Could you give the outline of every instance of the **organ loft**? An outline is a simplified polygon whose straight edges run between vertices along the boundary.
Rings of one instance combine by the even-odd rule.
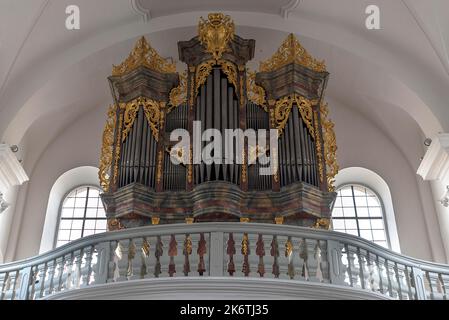
[[[108,79],[113,97],[103,135],[99,175],[104,192],[101,196],[107,214],[109,231],[153,224],[184,223],[198,223],[212,221],[231,221],[288,224],[327,229],[334,199],[333,179],[339,169],[336,160],[336,140],[324,95],[329,76],[324,63],[313,58],[301,45],[294,35],[290,34],[270,59],[260,62],[259,71],[250,71],[246,63],[254,58],[255,40],[238,37],[232,19],[220,13],[211,13],[206,20],[201,18],[198,27],[198,35],[190,40],[178,42],[179,60],[185,63],[185,71],[177,72],[175,63],[161,57],[144,37],[138,40],[128,58],[121,64],[113,67],[112,74]],[[222,148],[213,150],[213,163],[203,160],[197,149],[207,148],[208,142],[194,137],[194,128],[200,123],[200,135],[211,128],[225,137],[225,130],[266,132],[265,136],[257,134],[256,145],[251,145],[243,140],[240,145],[223,139]],[[171,134],[177,128],[189,133],[190,142],[180,147],[178,141],[172,141]],[[261,174],[261,170],[268,166],[275,169],[269,174]]]

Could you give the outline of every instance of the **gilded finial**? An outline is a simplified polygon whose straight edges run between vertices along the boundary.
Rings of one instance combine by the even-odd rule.
[[[136,43],[133,49],[126,60],[117,66],[113,65],[112,74],[114,76],[120,76],[128,73],[132,71],[141,66],[145,66],[154,71],[162,73],[176,73],[176,65],[170,61],[161,57],[149,44],[143,35]]]
[[[318,218],[316,221],[314,226],[313,227],[313,228],[318,229],[322,229],[329,230],[330,226],[330,219],[326,218]]]
[[[325,61],[319,61],[313,58],[300,43],[294,34],[288,34],[290,35],[286,38],[277,51],[271,58],[264,62],[260,62],[260,68],[259,68],[261,72],[269,72],[280,68],[281,67],[293,62],[318,72],[325,72],[326,70]]]
[[[284,217],[282,216],[279,216],[275,217],[275,223],[279,225],[282,225],[284,222]]]
[[[160,221],[160,218],[155,216],[154,215],[151,219],[153,225],[158,225]]]

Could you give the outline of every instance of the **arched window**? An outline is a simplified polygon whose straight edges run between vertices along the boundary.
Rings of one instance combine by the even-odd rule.
[[[80,238],[86,236],[107,231],[107,222],[105,212],[100,197],[99,198],[100,189],[89,186],[82,186],[71,191],[64,200],[61,209],[56,246],[58,247],[69,242]]]
[[[387,248],[390,248],[384,218],[383,206],[378,196],[373,191],[366,187],[361,185],[352,184],[341,187],[337,191],[337,196],[332,213],[332,222],[333,230],[361,237]]]

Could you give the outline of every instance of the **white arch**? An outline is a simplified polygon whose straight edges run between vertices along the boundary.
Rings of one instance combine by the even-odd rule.
[[[54,248],[54,241],[56,234],[60,208],[65,196],[72,190],[82,185],[91,185],[100,188],[98,178],[98,168],[90,166],[82,166],[70,170],[64,173],[56,180],[51,189],[49,197],[45,219],[44,227],[41,239],[39,254],[46,252]]]
[[[444,87],[415,65],[406,64],[400,57],[394,57],[379,44],[348,32],[342,26],[329,24],[324,21],[310,21],[296,17],[288,20],[271,14],[252,12],[225,12],[231,14],[237,25],[251,27],[260,28],[260,21],[264,21],[263,28],[288,32],[296,32],[301,31],[301,35],[348,51],[388,71],[392,76],[398,80],[397,88],[382,88],[382,96],[390,102],[399,106],[411,115],[427,136],[432,136],[449,125],[443,116],[445,109],[444,98],[438,99],[445,94]],[[153,19],[147,25],[136,21],[126,24],[120,24],[103,32],[99,32],[70,47],[42,63],[33,66],[27,69],[27,73],[20,76],[11,83],[11,87],[24,85],[24,90],[19,94],[12,91],[5,99],[5,110],[0,118],[0,132],[4,140],[18,143],[32,122],[36,120],[39,114],[32,106],[37,104],[32,100],[39,97],[55,77],[60,73],[70,74],[70,68],[95,53],[112,47],[116,44],[136,37],[143,34],[153,33],[175,29],[196,26],[198,17],[207,15],[208,11],[195,11],[186,13],[176,14]],[[421,86],[423,82],[433,84],[432,90],[423,92]],[[384,62],[379,66],[378,61]]]
[[[382,177],[376,173],[368,169],[360,167],[350,167],[340,170],[335,179],[335,185],[338,187],[350,184],[361,184],[367,186],[378,194],[384,206],[387,229],[391,247],[392,250],[400,253],[400,247],[398,234],[392,199],[390,189],[388,185]]]

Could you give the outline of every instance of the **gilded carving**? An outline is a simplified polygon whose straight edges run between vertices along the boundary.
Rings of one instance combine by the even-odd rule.
[[[115,157],[114,176],[114,184],[116,184],[117,183],[118,175],[119,162],[120,158],[121,144],[120,133],[121,135],[120,129],[121,131],[123,120],[121,113],[119,119],[119,124],[116,131],[117,131],[117,137],[116,142],[117,140],[117,144],[115,147]],[[121,110],[123,108],[123,104],[121,104],[120,107]]]
[[[316,221],[313,227],[313,228],[318,229],[322,229],[329,230],[330,226],[330,219],[326,218],[318,218],[320,219],[316,219]]]
[[[119,219],[115,218],[111,218],[107,220],[108,230],[108,231],[112,231],[124,229],[124,228]]]
[[[193,246],[192,244],[192,240],[190,235],[186,235],[186,237],[184,243],[184,248],[183,252],[188,255],[191,255],[192,253]]]
[[[162,179],[162,174],[163,176],[162,170],[163,156],[163,152],[161,151],[159,151],[157,161],[157,167],[156,180],[158,184],[161,183]]]
[[[321,183],[325,182],[324,181],[324,167],[322,155],[322,144],[320,135],[317,135],[316,139],[315,140],[317,155],[318,162],[319,178]],[[319,131],[318,112],[316,110],[314,113],[314,120],[316,132],[320,132]]]
[[[335,180],[334,179],[339,170],[339,166],[336,157],[337,146],[336,141],[336,137],[334,129],[334,124],[328,117],[329,112],[327,103],[323,103],[320,108],[321,118],[321,126],[323,131],[324,149],[324,154],[326,166],[326,172],[328,187],[329,192],[334,192],[335,190],[334,184]]]
[[[233,22],[230,17],[221,13],[210,13],[208,16],[208,20],[204,20],[201,16],[198,28],[199,40],[204,47],[206,52],[210,53],[216,61],[222,57],[223,53],[229,51],[229,43],[234,37],[235,27]]]
[[[264,88],[263,88],[259,86],[255,83],[256,72],[248,72],[247,75],[247,94],[248,100],[261,107],[267,112],[268,112],[267,104],[266,99],[266,94]]]
[[[205,82],[213,67],[216,63],[216,61],[214,60],[210,60],[203,62],[197,66],[195,78],[195,82],[196,86],[195,87],[195,91],[193,97],[196,98],[199,89]],[[194,101],[193,99],[192,104],[193,106]]]
[[[144,97],[140,97],[128,103],[125,105],[124,120],[124,129],[122,135],[122,141],[124,141],[129,133],[133,125],[139,109],[141,107],[143,107],[144,112],[154,138],[158,142],[159,128],[162,124],[163,119],[162,104],[150,99]]]
[[[195,92],[195,67],[189,67],[189,71],[191,75],[190,80],[190,88],[189,103],[190,109],[192,109],[194,104],[194,98],[196,97]]]
[[[112,73],[113,76],[120,76],[128,73],[134,70],[140,66],[145,66],[152,70],[163,73],[176,73],[176,64],[168,60],[161,57],[148,43],[146,39],[142,36],[136,43],[133,49],[126,60],[118,66],[113,66]]]
[[[247,233],[244,233],[243,236],[241,246],[241,253],[246,256],[247,255],[249,254],[249,238]]]
[[[237,70],[236,66],[232,63],[225,60],[222,59],[218,60],[208,60],[203,62],[197,66],[195,74],[195,88],[193,91],[193,83],[191,89],[191,94],[190,105],[193,106],[194,100],[197,96],[199,92],[199,88],[205,83],[207,78],[211,72],[214,65],[219,65],[224,73],[227,77],[229,82],[233,85],[237,93],[239,89],[237,82]],[[243,88],[242,86],[242,82],[240,82],[240,91],[242,92]]]
[[[179,75],[180,80],[180,84],[175,88],[174,88],[170,91],[169,98],[169,107],[167,111],[167,114],[171,112],[171,110],[178,106],[187,102],[187,75],[185,70],[183,73]]]
[[[150,256],[149,255],[150,249],[150,245],[146,237],[145,239],[144,237],[143,241],[141,249],[142,249],[142,254],[146,257]]]
[[[312,106],[318,102],[314,100],[307,100],[306,98],[296,94],[292,94],[281,98],[278,100],[276,102],[274,110],[274,118],[275,126],[279,131],[279,135],[282,135],[284,129],[287,123],[289,115],[292,108],[294,102],[297,106],[302,118],[306,125],[312,137],[315,137],[315,131],[312,124],[313,120],[313,113]]]
[[[245,152],[245,148],[243,148],[242,160],[241,171],[241,177],[242,183],[246,183],[247,179],[247,160],[247,153]]]
[[[158,225],[160,222],[160,218],[156,216],[155,216],[151,217],[152,226],[153,225]]]
[[[246,97],[244,90],[244,84],[243,77],[241,77],[240,84],[240,106],[243,107],[245,106],[246,102],[245,95]]]
[[[326,70],[325,61],[319,61],[313,58],[300,43],[294,34],[290,34],[284,41],[281,45],[277,51],[271,58],[264,62],[261,62],[259,70],[262,72],[269,72],[280,68],[288,64],[293,62],[318,72],[325,72]]]
[[[100,161],[99,168],[99,174],[100,184],[105,193],[109,191],[110,181],[110,171],[112,163],[113,155],[114,133],[116,122],[116,117],[115,112],[116,110],[115,105],[111,105],[108,110],[108,118],[105,125],[102,138],[102,144]]]
[[[269,149],[266,147],[257,145],[255,146],[249,146],[248,155],[248,164],[251,165],[255,163],[257,159],[258,158],[263,155],[266,154]]]
[[[292,254],[293,250],[293,244],[290,237],[289,237],[286,243],[285,244],[285,257],[289,257]]]
[[[284,222],[284,217],[280,216],[276,216],[278,217],[275,217],[275,224],[282,225]]]
[[[167,148],[166,150],[170,155],[172,158],[176,159],[177,162],[181,164],[186,165],[189,163],[188,154],[188,150],[187,152],[186,147],[182,146],[184,147],[173,147],[169,149]]]
[[[190,146],[189,155],[188,173],[188,175],[187,180],[189,184],[193,182],[193,148],[194,147]]]
[[[222,70],[227,77],[230,83],[233,84],[234,87],[237,88],[237,73],[236,66],[232,63],[228,61],[224,60],[218,60],[217,62],[222,68]]]

